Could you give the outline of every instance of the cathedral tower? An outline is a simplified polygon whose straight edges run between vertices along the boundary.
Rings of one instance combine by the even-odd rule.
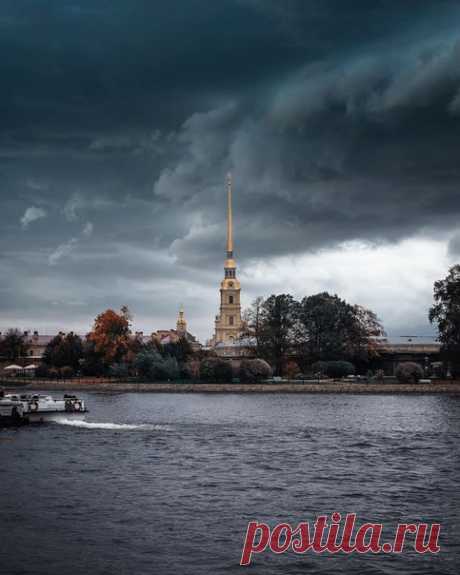
[[[220,292],[220,313],[216,316],[215,325],[215,334],[213,340],[214,344],[221,343],[229,344],[234,342],[239,338],[242,327],[240,297],[240,283],[236,276],[236,265],[233,255],[233,227],[232,204],[232,181],[231,174],[227,175],[227,235],[226,258],[224,265],[224,278],[221,283]]]
[[[178,316],[176,324],[176,331],[179,336],[185,336],[187,332],[187,323],[184,316],[184,309],[182,305],[180,307]]]

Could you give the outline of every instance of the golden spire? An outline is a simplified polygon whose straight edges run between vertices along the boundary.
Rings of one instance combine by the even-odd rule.
[[[233,258],[233,232],[232,209],[232,177],[230,172],[227,175],[227,258]]]

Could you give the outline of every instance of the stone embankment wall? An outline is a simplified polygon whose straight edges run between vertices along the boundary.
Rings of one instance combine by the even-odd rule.
[[[407,394],[411,393],[424,394],[460,394],[460,382],[440,381],[424,384],[374,383],[356,383],[327,381],[302,383],[293,381],[287,381],[272,383],[243,384],[239,383],[176,383],[172,382],[156,383],[131,383],[116,382],[102,379],[57,381],[53,380],[31,381],[15,381],[9,378],[0,382],[6,389],[21,390],[28,392],[41,391],[84,392],[157,392],[180,393],[192,392],[205,393],[324,393]]]

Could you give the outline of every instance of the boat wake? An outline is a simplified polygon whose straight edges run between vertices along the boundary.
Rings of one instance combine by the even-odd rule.
[[[168,431],[172,428],[166,425],[152,424],[122,424],[106,422],[89,422],[82,420],[63,419],[59,418],[52,422],[62,425],[87,429],[115,430],[118,431],[132,431],[136,430],[151,431]]]

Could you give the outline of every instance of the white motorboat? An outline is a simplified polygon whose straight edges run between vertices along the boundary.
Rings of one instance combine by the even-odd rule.
[[[84,419],[87,412],[85,402],[74,395],[66,395],[61,399],[56,399],[48,395],[36,394],[32,395],[26,394],[6,394],[3,399],[0,399],[0,404],[5,404],[0,410],[0,414],[3,416],[2,410],[6,412],[10,418],[15,417],[19,422],[23,420],[28,423],[39,423],[49,421],[57,421],[60,419]]]

